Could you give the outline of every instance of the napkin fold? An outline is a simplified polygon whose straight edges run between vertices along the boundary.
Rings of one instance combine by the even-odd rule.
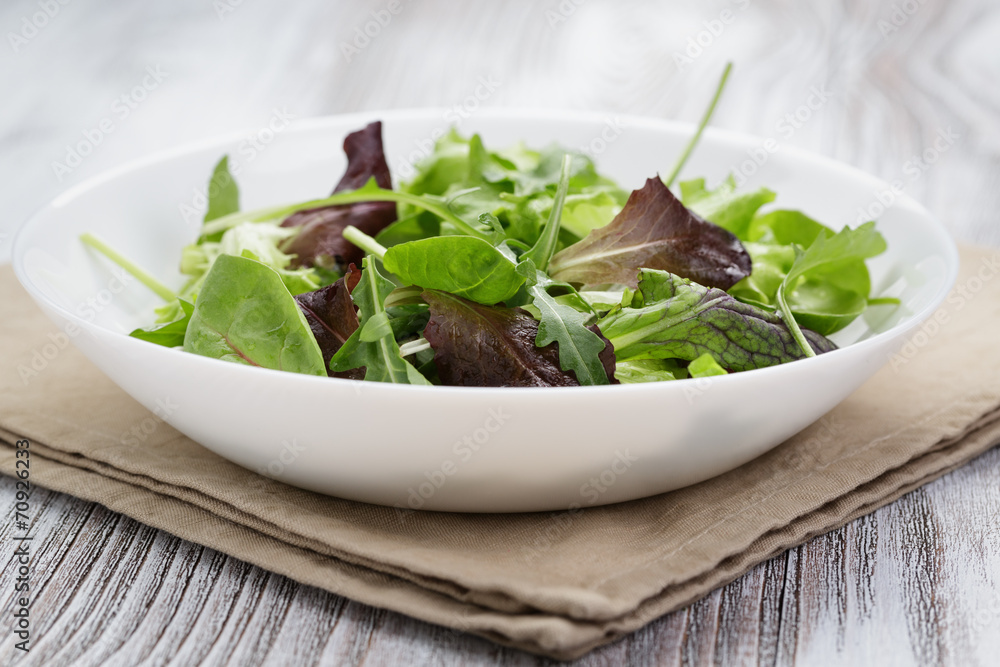
[[[0,267],[0,472],[14,474],[14,441],[28,438],[32,454],[31,480],[35,484],[97,502],[140,521],[310,585],[539,654],[566,660],[613,640],[732,581],[763,560],[866,514],[966,462],[1000,442],[1000,249],[961,248],[962,267],[956,289],[939,311],[869,382],[823,418],[767,454],[723,476],[674,492],[621,504],[553,513],[470,515],[402,510],[343,500],[293,488],[230,463],[187,438],[136,403],[101,374],[35,306],[6,267]]]

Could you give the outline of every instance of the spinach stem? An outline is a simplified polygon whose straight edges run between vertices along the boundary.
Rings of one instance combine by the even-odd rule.
[[[674,167],[669,176],[664,180],[664,184],[669,188],[674,182],[688,159],[694,148],[699,141],[705,128],[709,122],[714,112],[716,106],[720,98],[732,67],[732,63],[728,62],[720,79],[713,98],[709,106],[706,110],[695,133],[687,145]]]
[[[171,302],[177,299],[177,294],[133,262],[90,233],[86,233],[80,236],[81,241],[99,252],[132,275],[166,302]]]
[[[343,229],[342,234],[344,238],[371,255],[373,255],[382,260],[387,250],[373,238],[352,225],[348,225]]]

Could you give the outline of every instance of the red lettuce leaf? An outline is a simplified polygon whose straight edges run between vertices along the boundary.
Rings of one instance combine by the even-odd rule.
[[[635,287],[639,268],[664,270],[706,286],[727,289],[751,273],[750,256],[736,236],[726,230],[699,217],[686,208],[658,178],[650,178],[642,189],[633,191],[623,209],[608,225],[591,231],[587,237],[556,254],[551,260],[549,271],[554,280],[585,284],[617,283]]]
[[[445,292],[427,290],[422,295],[430,309],[430,318],[423,335],[435,351],[434,360],[442,384],[456,386],[528,387],[533,386],[579,386],[575,374],[560,368],[557,342],[540,348],[535,345],[538,329],[538,322],[522,309],[482,305]],[[606,344],[599,357],[610,381],[614,383],[615,360],[612,345],[604,338]],[[601,335],[596,325],[590,329]]]
[[[329,376],[360,380],[364,378],[365,368],[360,368],[342,372],[334,372],[330,370],[330,360],[359,326],[357,310],[352,301],[350,294],[359,282],[361,273],[354,264],[350,264],[346,275],[332,284],[311,292],[301,294],[294,297],[319,345]]]
[[[342,237],[342,230],[349,225],[356,227],[372,237],[397,219],[396,204],[392,202],[362,202],[357,204],[336,205],[298,211],[283,221],[282,227],[302,227],[301,231],[281,247],[284,252],[295,255],[292,264],[293,268],[317,266],[328,268],[360,262],[364,253]],[[343,147],[348,159],[348,168],[333,192],[359,189],[373,176],[380,188],[392,188],[389,169],[384,156],[380,120],[346,136]]]

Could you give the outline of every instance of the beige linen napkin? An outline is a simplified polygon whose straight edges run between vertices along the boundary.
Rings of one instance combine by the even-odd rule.
[[[17,284],[8,266],[0,269],[0,441],[0,471],[13,474],[15,439],[30,438],[33,455],[31,478],[36,484],[100,503],[150,525],[326,590],[544,655],[569,659],[632,631],[734,579],[762,560],[865,514],[956,467],[1000,442],[1000,250],[963,248],[962,271],[955,291],[939,312],[874,378],[820,421],[766,455],[730,473],[686,489],[638,501],[571,512],[512,515],[472,515],[411,512],[341,500],[289,487],[227,462],[167,426],[120,391],[71,346],[59,348],[59,330],[47,321]]]

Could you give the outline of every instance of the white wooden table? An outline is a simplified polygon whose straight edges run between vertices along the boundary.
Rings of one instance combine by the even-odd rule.
[[[890,181],[897,179],[964,240],[1000,246],[1000,4],[993,0],[619,2],[586,0],[450,3],[443,0],[290,3],[260,0],[71,3],[19,0],[0,6],[0,94],[0,259],[9,253],[11,233],[32,211],[66,188],[121,162],[185,142],[265,125],[277,108],[298,118],[351,111],[465,104],[483,76],[496,88],[475,104],[581,109],[695,120],[727,59],[737,64],[714,125],[767,136],[843,160]],[[993,450],[961,469],[866,517],[771,560],[700,601],[582,659],[580,664],[1000,664],[1000,450]],[[40,489],[36,491],[34,641],[30,655],[14,651],[9,629],[13,561],[5,545],[1,589],[0,664],[40,665],[223,664],[541,664],[536,657],[318,591],[137,523],[95,504]],[[2,476],[0,544],[9,545],[14,483]],[[948,128],[960,137],[946,150],[920,158]]]

